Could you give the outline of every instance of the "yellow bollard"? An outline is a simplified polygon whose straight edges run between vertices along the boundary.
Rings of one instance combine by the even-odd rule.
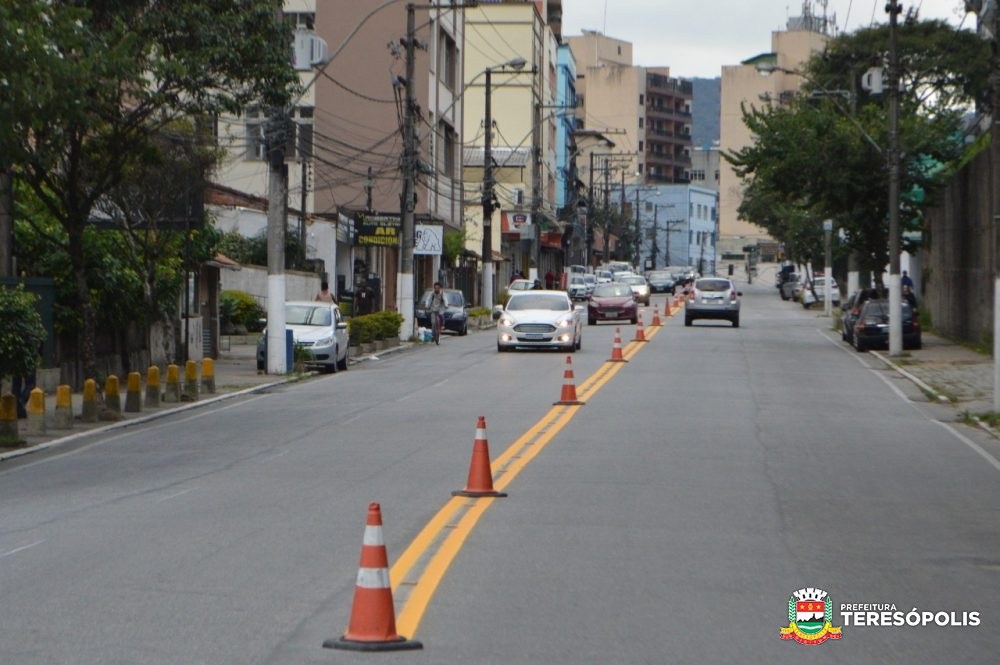
[[[187,401],[196,401],[198,398],[198,378],[197,363],[191,359],[185,362],[185,382],[182,400]]]
[[[139,372],[130,372],[127,378],[127,382],[125,408],[125,412],[130,413],[134,413],[141,412],[141,376]]]
[[[107,413],[116,414],[121,415],[121,398],[118,377],[112,374],[107,377],[105,384],[105,410],[101,415],[102,419],[108,418]]]
[[[0,398],[0,445],[11,446],[19,446],[25,444],[19,435],[18,428],[16,399],[13,394],[9,392],[4,392]]]
[[[216,390],[214,364],[214,360],[211,358],[205,358],[202,362],[202,388],[206,394],[215,394]]]
[[[145,408],[158,408],[160,405],[161,392],[160,381],[160,371],[158,366],[150,366],[147,371],[147,375],[145,397]]]
[[[84,383],[81,420],[88,423],[97,422],[98,418],[98,411],[96,383],[95,379],[86,379]]]
[[[72,429],[73,423],[72,400],[70,386],[65,384],[57,386],[56,392],[56,403],[55,410],[54,427],[58,429]]]
[[[168,364],[167,369],[165,392],[163,396],[163,402],[168,403],[180,402],[179,367],[175,364]]]
[[[26,433],[29,435],[45,435],[45,404],[44,391],[36,387],[30,391],[27,407],[27,420]]]

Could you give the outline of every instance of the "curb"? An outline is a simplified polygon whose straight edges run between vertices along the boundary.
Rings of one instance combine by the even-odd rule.
[[[878,352],[870,350],[869,353],[873,355],[887,365],[891,367],[920,388],[934,397],[938,402],[946,404],[952,403],[948,398],[940,393],[920,379],[890,360],[889,357]]]
[[[939,393],[930,386],[920,379],[891,361],[887,356],[875,351],[868,351],[873,355],[912,382],[926,392],[932,395],[939,403],[946,404],[951,404],[950,399]],[[1000,432],[983,421],[975,415],[969,414],[969,418],[981,429],[995,438],[1000,439]]]
[[[35,445],[6,452],[0,454],[0,462],[10,459],[41,451],[82,438],[149,422],[170,415],[198,408],[240,396],[265,390],[269,388],[299,380],[292,378],[259,385],[233,392],[217,395],[211,398],[181,404],[176,407],[116,422],[103,426],[72,434]]]

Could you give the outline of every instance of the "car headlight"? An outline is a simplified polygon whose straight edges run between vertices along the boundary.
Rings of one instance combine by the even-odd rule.
[[[322,347],[329,346],[333,345],[335,340],[334,336],[330,336],[318,340],[314,342],[314,346],[318,347]]]
[[[506,327],[512,327],[515,322],[513,318],[506,315],[502,315],[499,320],[499,324]]]
[[[560,319],[557,323],[558,327],[563,328],[568,327],[572,325],[572,320],[570,319]]]

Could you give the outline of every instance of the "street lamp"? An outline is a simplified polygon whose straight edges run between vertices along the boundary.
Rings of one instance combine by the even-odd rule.
[[[518,73],[527,65],[524,58],[516,57],[504,63],[484,69],[485,79],[484,137],[484,152],[482,194],[483,222],[483,242],[482,247],[483,267],[482,301],[484,306],[492,307],[493,299],[492,214],[496,210],[492,166],[492,131],[491,90],[493,73]]]

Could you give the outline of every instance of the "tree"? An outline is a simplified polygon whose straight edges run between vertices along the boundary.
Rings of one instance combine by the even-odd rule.
[[[37,368],[40,347],[45,340],[46,334],[40,315],[34,305],[37,296],[25,291],[21,285],[14,289],[0,288],[0,318],[4,323],[0,328],[0,377],[28,376],[33,374]]]
[[[285,106],[297,80],[287,57],[291,31],[281,18],[281,0],[218,0],[209,4],[195,0],[155,3],[114,0],[107,2],[70,2],[66,0],[22,0],[0,5],[0,62],[4,62],[4,76],[0,78],[0,151],[18,179],[25,181],[65,233],[63,242],[75,279],[75,301],[83,326],[81,354],[85,376],[96,374],[96,315],[87,268],[92,261],[84,239],[95,207],[134,170],[157,154],[156,138],[176,119],[239,112],[251,102],[267,108]]]
[[[738,216],[768,230],[772,236],[785,243],[790,255],[804,260],[820,254],[821,220],[832,219],[845,235],[845,249],[857,251],[864,269],[880,274],[887,261],[888,234],[887,163],[883,146],[888,146],[887,116],[883,98],[859,89],[858,78],[873,63],[878,63],[888,47],[888,29],[885,25],[831,38],[825,49],[812,57],[803,69],[805,83],[800,94],[786,105],[744,109],[744,122],[757,139],[752,145],[723,155],[744,180],[745,192]],[[900,26],[899,51],[905,92],[901,95],[900,137],[903,153],[901,192],[924,192],[924,205],[934,203],[950,172],[946,165],[958,162],[966,148],[962,140],[962,112],[986,98],[989,45],[971,32],[956,30],[942,21],[908,21]],[[902,231],[919,227],[918,214],[901,216]]]

